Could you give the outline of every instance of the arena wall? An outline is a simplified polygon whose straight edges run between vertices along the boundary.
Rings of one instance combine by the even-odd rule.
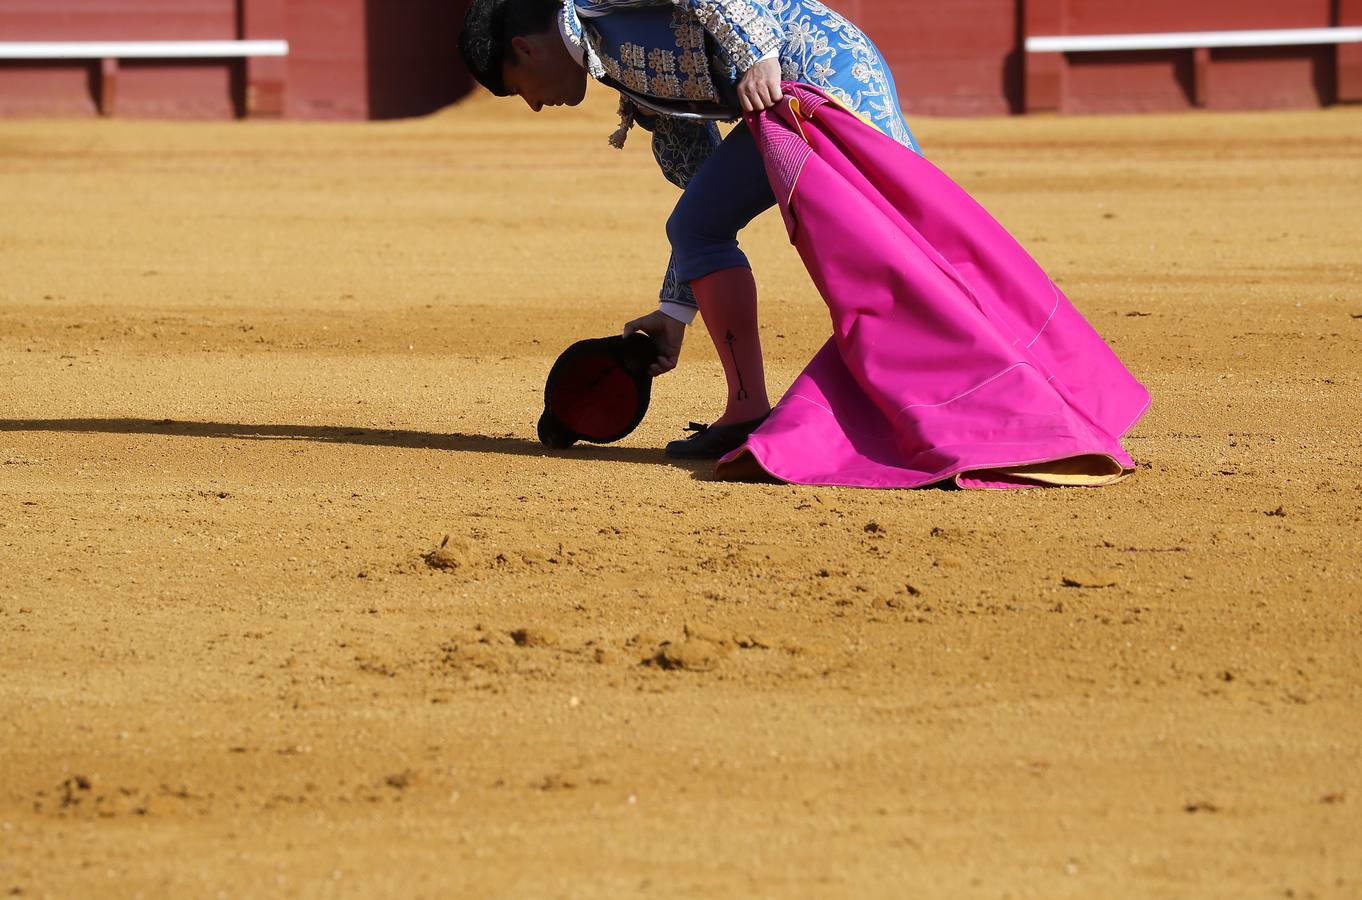
[[[472,87],[455,54],[457,26],[468,0],[0,0],[0,41],[288,39],[292,50],[286,60],[0,61],[0,115],[99,115],[211,118],[279,116],[302,119],[388,118],[423,114],[452,102]],[[1026,111],[1095,112],[1171,111],[1199,106],[1214,109],[1297,108],[1362,99],[1362,44],[1098,53],[1025,53],[1027,36],[1362,26],[1362,0],[1142,0],[836,0],[831,4],[861,24],[886,52],[907,110],[918,115],[992,115]]]
[[[117,91],[107,112],[117,116],[216,119],[250,115],[314,119],[386,118],[424,114],[456,100],[472,85],[455,60],[454,43],[465,2],[445,0],[0,0],[0,41],[114,41],[288,39],[291,48],[287,60],[122,60],[115,65]],[[101,98],[108,90],[109,68],[96,59],[65,61],[0,61],[0,115],[84,116],[101,113]]]
[[[1073,113],[1171,111],[1199,107],[1217,109],[1305,108],[1362,99],[1362,93],[1355,86],[1359,44],[1140,51],[1028,54],[1026,58],[1024,110],[1054,110]],[[1026,0],[1023,28],[1027,35],[1079,35],[1317,28],[1341,25],[1362,25],[1362,3],[1357,0],[1233,0],[1229,2],[1188,3],[1183,0]]]

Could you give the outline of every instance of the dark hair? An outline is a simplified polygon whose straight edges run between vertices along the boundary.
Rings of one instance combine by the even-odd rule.
[[[552,26],[554,17],[562,7],[563,0],[474,0],[467,12],[459,39],[459,50],[464,63],[477,81],[497,96],[508,96],[502,77],[502,65],[510,52],[512,38],[544,32]]]

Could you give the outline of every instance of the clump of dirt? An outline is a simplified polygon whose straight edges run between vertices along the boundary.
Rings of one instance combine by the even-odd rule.
[[[449,671],[466,673],[472,670],[495,672],[502,668],[502,656],[491,643],[473,638],[458,638],[446,642],[440,646],[439,669]]]
[[[796,640],[786,640],[780,648],[791,656],[811,658],[823,658],[833,656],[836,650],[829,642],[818,640],[804,641]]]
[[[400,772],[384,777],[384,785],[399,791],[405,790],[415,784],[417,780],[417,776],[415,772],[409,768]]]
[[[450,571],[469,568],[473,563],[473,553],[467,542],[462,540],[454,540],[447,533],[439,545],[422,556],[429,568],[446,571]]]
[[[144,793],[132,788],[117,786],[105,788],[93,777],[77,773],[65,779],[50,792],[38,791],[33,804],[34,812],[54,814],[61,817],[102,818],[112,818],[130,815],[144,816],[149,814],[149,797]]]
[[[735,643],[713,626],[696,623],[687,623],[684,628],[684,638],[679,642],[665,641],[656,646],[656,650],[642,661],[644,665],[656,666],[665,670],[686,670],[696,672],[711,671],[734,652]],[[645,637],[639,634],[631,643],[644,646]]]
[[[550,773],[534,783],[533,787],[538,790],[549,792],[555,791],[574,790],[580,785],[577,778],[569,774],[555,773]]]
[[[422,554],[421,558],[429,568],[440,571],[470,573],[476,571],[482,574],[505,574],[515,572],[538,571],[560,567],[580,565],[590,555],[586,549],[557,543],[553,548],[546,550],[535,547],[508,546],[502,541],[493,539],[475,529],[469,538],[457,538],[447,533],[438,546]]]
[[[1085,572],[1081,571],[1068,574],[1061,577],[1061,583],[1064,587],[1077,588],[1107,588],[1116,586],[1119,582],[1117,574],[1111,571],[1099,571]]]
[[[730,642],[718,629],[705,624],[687,623],[684,627],[684,634],[687,639],[705,641],[718,645],[725,645]]]
[[[676,644],[668,642],[659,648],[657,654],[648,661],[666,670],[679,669],[701,672],[713,670],[727,655],[721,646],[705,640],[686,640]]]
[[[559,643],[558,634],[553,630],[545,627],[535,626],[518,628],[508,633],[517,647],[531,648],[552,647]]]

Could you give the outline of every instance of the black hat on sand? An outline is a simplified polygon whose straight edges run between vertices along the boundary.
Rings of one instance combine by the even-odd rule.
[[[626,337],[616,336],[578,341],[563,352],[552,367],[545,386],[545,409],[538,423],[538,437],[547,448],[563,449],[579,441],[610,443],[621,439],[633,431],[643,419],[649,405],[652,377],[648,371],[659,355],[655,342],[645,334],[636,332]]]

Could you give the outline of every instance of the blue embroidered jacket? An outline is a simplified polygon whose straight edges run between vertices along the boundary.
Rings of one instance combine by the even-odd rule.
[[[736,119],[741,115],[735,88],[741,75],[762,59],[779,58],[783,79],[818,85],[906,147],[919,149],[903,118],[891,73],[879,50],[856,26],[817,0],[568,0],[559,24],[565,40],[580,56],[590,75],[621,93],[622,126],[610,141],[619,148],[634,121],[652,133],[653,154],[667,179],[683,189],[721,139],[715,121]],[[678,284],[669,262],[660,298],[664,312],[689,323],[697,311],[688,285]]]

